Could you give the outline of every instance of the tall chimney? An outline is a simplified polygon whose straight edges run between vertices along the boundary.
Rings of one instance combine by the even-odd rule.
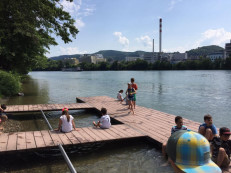
[[[153,40],[153,55],[154,53],[154,38]]]
[[[160,24],[159,27],[160,31],[159,29],[159,54],[161,54],[161,48],[162,44],[161,46],[162,42],[162,18],[160,18],[159,23]]]

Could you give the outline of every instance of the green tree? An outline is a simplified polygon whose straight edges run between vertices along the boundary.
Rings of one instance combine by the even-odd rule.
[[[45,53],[48,52],[50,45],[57,45],[54,36],[59,36],[66,43],[71,42],[71,36],[75,38],[75,37],[78,32],[77,28],[74,25],[74,19],[72,19],[69,13],[64,11],[62,5],[60,5],[60,0],[1,0],[0,3],[0,69],[3,69],[7,71],[14,71],[19,73],[24,74],[28,73],[33,68],[44,65],[46,60]],[[74,0],[67,0],[71,2]]]

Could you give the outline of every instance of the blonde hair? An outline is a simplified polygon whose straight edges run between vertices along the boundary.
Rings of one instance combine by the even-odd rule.
[[[63,110],[65,111],[62,111],[62,115],[65,115],[67,118],[68,123],[70,120],[70,116],[67,110]]]

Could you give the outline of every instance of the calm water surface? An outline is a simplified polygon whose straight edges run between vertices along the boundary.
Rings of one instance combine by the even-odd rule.
[[[25,97],[13,97],[6,104],[35,104],[58,103],[75,103],[75,97],[98,96],[104,95],[112,97],[116,97],[117,92],[121,89],[126,90],[130,78],[134,77],[138,85],[137,100],[137,104],[143,106],[191,119],[202,123],[204,114],[212,114],[214,123],[218,127],[226,126],[231,128],[231,120],[230,116],[231,108],[231,104],[230,100],[231,94],[231,71],[105,71],[103,72],[31,72],[28,79],[23,86]],[[86,154],[84,157],[72,156],[75,167],[83,172],[173,172],[169,166],[159,166],[164,164],[159,152],[149,146],[139,144],[131,147],[121,147],[118,149],[107,149],[99,153]],[[48,165],[23,168],[25,172],[30,172],[36,170],[39,172],[56,172],[62,167],[65,167],[65,163],[52,163]],[[95,114],[90,114],[86,112],[73,111],[75,117],[77,126],[88,126],[88,123],[97,118]],[[41,119],[28,120],[26,117],[25,120],[21,120],[19,124],[32,121],[36,124],[39,124],[38,128],[46,128]],[[58,112],[50,114],[49,120],[55,125],[59,116]],[[63,170],[58,172],[68,172],[67,167]],[[27,130],[30,126],[20,130]],[[18,120],[9,120],[13,122]]]

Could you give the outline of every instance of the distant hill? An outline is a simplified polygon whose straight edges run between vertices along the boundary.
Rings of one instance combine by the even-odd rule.
[[[75,58],[79,59],[79,58],[81,54],[76,54],[72,55],[64,55],[53,57],[49,58],[51,59],[54,60],[62,60],[66,58]]]
[[[143,54],[147,52],[143,51],[129,52],[127,52],[113,50],[102,50],[97,52],[92,54],[92,55],[95,54],[102,54],[104,58],[109,59],[116,60],[120,61],[125,60],[126,55],[127,56],[134,57],[138,57]],[[66,58],[75,58],[80,59],[78,58],[82,55],[80,54],[75,54],[73,55],[64,55],[53,57],[52,57],[49,59],[56,60],[62,60]]]
[[[152,52],[138,51],[132,52],[128,52],[112,50],[102,50],[92,54],[102,54],[104,58],[108,59],[109,60],[116,60],[120,61],[125,60],[126,55],[127,56],[132,57],[138,57],[142,55],[147,53],[151,53]],[[186,51],[188,54],[188,56],[205,56],[212,53],[222,51],[225,49],[223,48],[215,45],[211,45],[211,46],[198,47],[197,49],[192,49],[188,51]],[[75,58],[80,59],[78,58],[82,55],[80,54],[75,54],[73,55],[63,55],[55,57],[51,57],[50,59],[55,60],[62,60],[66,58]]]
[[[196,49],[192,49],[188,51],[186,51],[188,54],[188,56],[205,56],[209,54],[217,52],[224,51],[224,48],[220,47],[221,46],[212,45],[211,46],[207,46],[199,47]]]
[[[126,55],[127,56],[132,57],[138,57],[143,54],[147,52],[141,51],[131,52],[127,52],[112,50],[101,50],[103,51],[99,51],[93,54],[101,54],[105,57],[103,58],[116,60],[120,61],[125,60]]]

